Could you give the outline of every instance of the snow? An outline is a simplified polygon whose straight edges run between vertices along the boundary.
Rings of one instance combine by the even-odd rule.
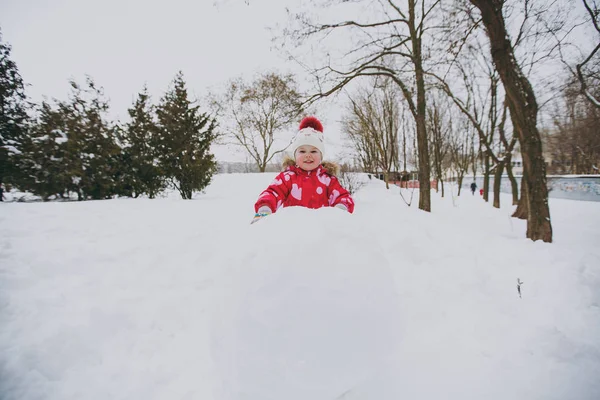
[[[67,134],[63,131],[59,129],[54,129],[52,132],[56,135],[57,135],[54,140],[58,144],[60,144],[68,142],[68,138]]]
[[[9,145],[5,145],[4,148],[11,154],[13,154],[18,155],[22,153],[20,150],[19,150],[14,146]]]
[[[104,201],[0,204],[0,399],[27,399],[338,399],[600,399],[600,203],[550,199],[554,244],[525,240],[525,222],[511,218],[510,195],[503,195],[500,211],[470,193],[442,199],[432,191],[432,214],[405,205],[395,188],[386,191],[383,182],[372,180],[355,195],[356,211],[352,216],[339,209],[283,209],[251,226],[254,200],[276,174],[217,175],[205,194],[197,194],[193,201],[181,201],[175,193],[160,199],[123,199]]]

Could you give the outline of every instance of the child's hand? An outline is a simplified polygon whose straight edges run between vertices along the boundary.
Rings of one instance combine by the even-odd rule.
[[[266,216],[270,215],[272,212],[270,208],[266,206],[261,206],[251,222],[251,224],[253,224]]]
[[[335,204],[335,208],[338,208],[345,211],[348,211],[348,209],[346,205],[340,203],[336,205]]]

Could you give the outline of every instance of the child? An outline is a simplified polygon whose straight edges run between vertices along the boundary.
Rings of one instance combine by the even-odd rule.
[[[354,202],[347,190],[343,188],[336,177],[340,167],[336,164],[329,162],[322,162],[324,147],[323,128],[321,123],[316,117],[306,117],[301,121],[298,132],[292,142],[289,149],[294,158],[286,157],[283,164],[285,170],[278,175],[266,190],[261,193],[255,205],[255,215],[252,224],[267,215],[276,212],[279,207],[300,206],[315,209],[326,206],[339,208],[352,213],[354,209]]]

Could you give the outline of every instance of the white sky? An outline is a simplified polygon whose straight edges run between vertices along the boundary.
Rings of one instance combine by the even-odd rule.
[[[267,28],[286,22],[285,6],[294,4],[295,0],[252,0],[248,6],[243,0],[175,0],[171,1],[115,0],[96,1],[84,0],[0,0],[0,24],[3,40],[12,46],[12,57],[25,81],[29,84],[28,95],[35,101],[40,101],[43,97],[65,99],[69,90],[68,79],[73,78],[83,83],[87,73],[103,88],[111,104],[111,113],[117,118],[125,119],[127,109],[146,83],[155,103],[161,97],[178,70],[182,70],[191,93],[201,99],[210,89],[216,90],[228,80],[241,75],[249,79],[257,73],[267,70],[296,73],[302,72],[295,62],[285,60],[284,55],[272,49],[271,34]],[[240,159],[222,153],[216,155],[222,159]],[[326,123],[334,118],[318,115]]]
[[[127,115],[126,111],[146,83],[155,103],[163,95],[177,71],[182,70],[192,95],[201,100],[210,90],[218,92],[228,80],[242,75],[248,80],[261,71],[272,70],[299,75],[303,72],[295,62],[286,60],[283,54],[272,49],[272,33],[266,28],[286,24],[285,6],[295,11],[301,0],[253,0],[247,5],[244,0],[175,0],[169,1],[145,0],[0,0],[0,26],[4,41],[12,45],[12,59],[16,62],[25,81],[29,84],[28,95],[38,103],[43,96],[65,99],[69,90],[68,79],[73,78],[83,83],[87,73],[103,88],[111,104],[111,114],[122,121]],[[339,160],[343,150],[339,125],[342,97],[317,106],[313,111],[324,123],[327,142],[328,159]],[[220,161],[243,161],[246,156],[233,154],[232,149],[219,148],[214,151]],[[333,9],[332,20],[339,20],[338,9]],[[306,81],[298,77],[303,89],[308,89]],[[342,47],[352,39],[347,38],[337,44]]]
[[[28,91],[33,98],[43,95],[58,97],[68,90],[67,80],[72,77],[82,80],[87,73],[104,87],[116,110],[126,109],[145,82],[153,94],[161,94],[178,70],[183,70],[190,88],[199,96],[203,96],[206,88],[243,73],[252,74],[263,69],[288,67],[275,52],[270,50],[270,35],[266,28],[267,24],[283,19],[285,1],[255,1],[249,6],[238,0],[202,1],[174,1],[107,0],[102,2],[74,0],[39,1],[1,0],[0,21],[5,41],[13,46],[12,54],[25,80],[33,86]]]

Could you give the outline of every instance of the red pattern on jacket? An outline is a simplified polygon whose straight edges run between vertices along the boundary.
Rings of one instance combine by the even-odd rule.
[[[273,182],[260,195],[255,205],[255,212],[262,206],[266,205],[274,212],[280,207],[301,206],[313,209],[329,206],[333,207],[339,204],[343,204],[351,214],[354,210],[354,202],[347,190],[343,188],[336,177],[328,172],[322,165],[311,171],[306,171],[296,166],[287,166],[286,170],[277,175]]]

